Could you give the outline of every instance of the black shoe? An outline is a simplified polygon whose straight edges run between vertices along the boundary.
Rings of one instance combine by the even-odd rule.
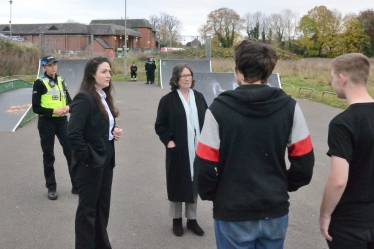
[[[149,83],[152,84],[154,84],[154,82]]]
[[[71,193],[74,194],[78,194],[78,189],[76,188],[72,188]]]
[[[56,200],[58,197],[58,195],[56,191],[54,190],[48,190],[48,199],[51,200]]]
[[[205,235],[204,234],[204,231],[202,229],[198,224],[196,220],[196,219],[192,220],[187,220],[187,228],[193,231],[196,235],[201,236]]]
[[[183,218],[178,218],[180,219],[173,219],[173,232],[176,236],[181,237],[183,234],[182,219]]]

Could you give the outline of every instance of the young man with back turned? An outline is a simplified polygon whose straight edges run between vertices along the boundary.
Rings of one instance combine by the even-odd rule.
[[[321,233],[326,239],[330,249],[363,249],[374,248],[374,120],[374,101],[367,91],[367,84],[370,68],[370,63],[367,57],[358,53],[352,53],[339,56],[331,61],[331,74],[332,80],[331,84],[339,99],[347,99],[349,106],[346,110],[334,117],[329,125],[328,140],[329,149],[327,155],[331,157],[331,163],[330,172],[325,187],[320,212],[319,220]]]
[[[254,40],[245,40],[235,47],[235,78],[240,87],[222,93],[215,99],[207,111],[202,132],[199,140],[195,162],[196,167],[199,193],[202,199],[213,201],[213,215],[215,226],[217,248],[221,249],[234,248],[261,248],[278,249],[283,248],[284,241],[288,225],[289,199],[288,191],[294,191],[310,182],[314,164],[314,156],[312,144],[307,126],[303,115],[296,101],[284,93],[282,89],[269,87],[266,83],[276,64],[277,58],[274,48],[267,44]],[[288,170],[286,165],[284,157],[287,148],[290,165]]]

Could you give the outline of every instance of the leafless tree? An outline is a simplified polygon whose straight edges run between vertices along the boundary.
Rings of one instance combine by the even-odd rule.
[[[159,16],[151,15],[149,19],[150,22],[154,27],[156,31],[160,36],[160,37],[164,42],[170,46],[171,46],[176,43],[182,28],[182,24],[180,20],[177,18],[166,13],[160,13],[160,15]]]
[[[252,38],[259,39],[260,37],[260,27],[261,17],[264,15],[260,12],[257,12],[253,14],[252,13],[248,13],[245,15],[246,29],[247,36],[248,38]]]
[[[152,25],[156,31],[158,33],[160,30],[160,21],[159,17],[155,15],[151,15],[149,18],[149,21]]]

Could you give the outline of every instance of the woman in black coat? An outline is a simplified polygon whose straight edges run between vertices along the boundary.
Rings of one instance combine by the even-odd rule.
[[[194,85],[193,73],[190,67],[185,64],[181,64],[174,67],[170,83],[172,91],[160,99],[155,126],[156,132],[166,149],[166,174],[168,198],[170,202],[169,209],[170,215],[173,219],[173,231],[176,236],[183,236],[182,219],[182,203],[185,202],[185,206],[187,222],[187,228],[191,229],[197,235],[202,236],[204,232],[197,223],[196,219],[197,197],[197,184],[194,178],[194,172],[193,163],[197,142],[203,125],[205,113],[207,106],[205,99],[201,93],[192,89]]]
[[[79,202],[76,214],[75,225],[76,244],[75,248],[98,248],[107,249],[111,248],[107,232],[107,227],[109,216],[113,170],[115,163],[114,140],[118,140],[122,134],[122,129],[115,127],[115,119],[119,113],[117,109],[113,106],[111,75],[111,67],[108,58],[97,57],[88,61],[85,68],[84,77],[79,92],[75,97],[71,105],[70,111],[71,113],[68,126],[68,137],[72,150],[72,173],[77,183],[79,198]]]

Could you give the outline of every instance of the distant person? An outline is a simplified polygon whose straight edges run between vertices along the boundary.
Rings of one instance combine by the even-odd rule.
[[[150,59],[152,58],[147,58],[147,62],[145,64],[145,69],[147,78],[147,82],[144,84],[153,84],[154,82],[155,75],[154,75],[156,68],[155,62]]]
[[[151,69],[151,74],[150,81],[151,79],[151,84],[154,84],[155,82],[155,71],[157,68],[156,62],[154,57],[152,55],[151,60],[152,61],[154,65]]]
[[[63,78],[57,74],[57,61],[53,55],[48,55],[41,59],[41,65],[44,71],[44,75],[37,78],[33,85],[32,104],[33,111],[39,115],[38,122],[38,127],[41,146],[43,153],[44,176],[46,181],[45,185],[48,190],[47,198],[51,200],[56,200],[58,197],[54,166],[55,158],[54,150],[55,138],[56,135],[63,149],[63,152],[66,159],[71,180],[72,186],[72,193],[77,195],[77,186],[70,173],[71,155],[71,149],[66,137],[68,121],[66,114],[69,113],[71,99]]]
[[[225,91],[215,98],[206,113],[204,124],[199,140],[196,153],[195,166],[200,197],[204,200],[213,200],[213,214],[217,248],[221,249],[234,248],[258,248],[279,249],[283,248],[285,238],[288,225],[289,201],[288,192],[296,190],[309,183],[312,177],[314,162],[314,154],[311,140],[305,119],[297,102],[285,93],[282,89],[269,87],[266,83],[276,64],[277,58],[275,50],[272,46],[256,40],[245,40],[235,47],[235,69],[234,76],[239,86],[234,90]],[[284,157],[287,149],[290,166],[288,170]]]
[[[325,186],[320,212],[319,220],[321,233],[325,238],[330,249],[374,249],[374,99],[368,94],[367,85],[370,69],[370,63],[367,57],[358,53],[352,53],[339,56],[331,61],[331,74],[332,80],[331,84],[338,98],[347,99],[349,107],[332,119],[329,125],[328,142],[329,147],[327,155],[331,157],[330,173]]]
[[[146,62],[145,63],[144,67],[145,71],[145,74],[147,78],[147,82],[144,84],[149,84],[151,82],[150,77],[151,79],[150,75],[151,71],[147,68],[149,68],[149,64],[151,64],[151,57],[148,57]]]
[[[155,125],[155,130],[166,150],[166,169],[167,189],[169,204],[169,214],[173,219],[173,233],[177,236],[183,236],[182,215],[182,203],[185,202],[185,216],[187,219],[187,228],[192,230],[196,235],[203,236],[204,232],[198,224],[196,220],[197,214],[197,184],[193,164],[197,142],[203,125],[204,116],[207,106],[205,99],[201,93],[192,89],[194,86],[193,72],[189,66],[185,64],[180,64],[173,68],[172,76],[170,80],[171,92],[162,97],[159,103]]]
[[[71,107],[71,114],[68,127],[68,138],[72,148],[72,173],[77,182],[79,198],[79,202],[76,214],[75,225],[75,249],[98,248],[111,248],[107,230],[110,208],[111,192],[113,176],[113,169],[115,165],[115,158],[114,141],[118,141],[122,134],[122,129],[116,127],[115,118],[120,114],[114,106],[112,94],[111,69],[110,63],[108,59],[104,57],[96,57],[87,61],[80,90],[73,100]]]
[[[130,66],[131,75],[131,79],[132,81],[136,81],[137,79],[137,67],[135,63],[136,62],[133,62],[131,68]]]

